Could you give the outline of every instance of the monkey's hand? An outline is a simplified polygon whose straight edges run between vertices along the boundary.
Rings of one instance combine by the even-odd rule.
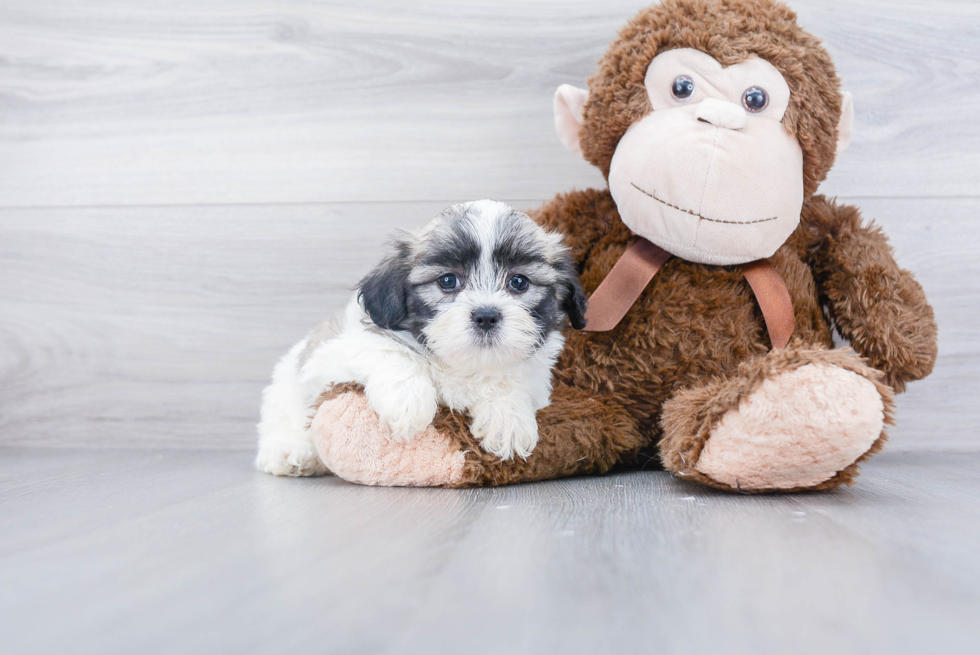
[[[887,383],[897,391],[902,391],[907,382],[923,378],[931,372],[937,355],[937,330],[932,309],[921,286],[909,271],[900,268],[894,260],[892,249],[880,228],[872,223],[864,224],[857,208],[829,201],[822,196],[815,196],[803,206],[801,229],[806,239],[807,259],[814,273],[821,298],[825,300],[830,316],[841,335],[874,367],[885,373]]]

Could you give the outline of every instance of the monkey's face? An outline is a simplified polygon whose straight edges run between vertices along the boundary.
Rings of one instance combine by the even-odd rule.
[[[663,0],[639,12],[600,59],[588,91],[562,84],[555,95],[555,126],[564,145],[603,171],[623,221],[634,231],[682,258],[712,264],[736,264],[772,255],[797,227],[804,198],[811,196],[851,139],[854,113],[850,95],[842,92],[831,58],[814,37],[800,28],[791,9],[773,0]]]
[[[711,264],[737,264],[771,256],[798,225],[804,196],[802,148],[781,122],[790,100],[790,89],[780,72],[765,60],[755,58],[724,68],[708,54],[692,49],[676,49],[659,54],[651,61],[644,82],[653,111],[629,127],[617,146],[610,165],[609,187],[624,222],[635,232],[685,260]]]

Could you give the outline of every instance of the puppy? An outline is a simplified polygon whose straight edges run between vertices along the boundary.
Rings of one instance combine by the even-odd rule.
[[[367,400],[394,439],[408,440],[428,428],[439,406],[469,414],[472,434],[480,440],[483,449],[504,459],[529,456],[538,440],[535,412],[550,402],[552,368],[565,342],[561,333],[566,317],[577,330],[585,326],[586,299],[561,235],[545,231],[524,214],[500,202],[483,200],[451,206],[420,230],[397,238],[392,252],[361,283],[343,312],[294,346],[275,367],[271,384],[264,393],[259,432],[258,469],[277,475],[314,475],[328,472],[316,454],[309,428],[311,407],[321,392],[339,382],[363,383]]]

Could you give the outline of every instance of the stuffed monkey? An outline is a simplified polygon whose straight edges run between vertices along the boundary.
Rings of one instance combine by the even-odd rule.
[[[530,214],[544,226],[565,233],[590,299],[588,331],[571,332],[557,367],[551,405],[538,413],[540,442],[528,459],[503,461],[483,452],[467,430],[467,417],[443,411],[425,433],[409,444],[387,440],[361,393],[351,385],[330,390],[313,421],[318,450],[325,464],[343,478],[366,484],[470,486],[493,485],[605,472],[615,467],[665,468],[681,478],[728,490],[750,492],[826,489],[853,482],[860,463],[882,447],[893,410],[893,393],[930,373],[937,354],[934,314],[913,275],[897,266],[883,231],[862,219],[858,209],[817,195],[818,186],[850,139],[853,114],[850,96],[842,94],[832,61],[817,39],[798,27],[791,9],[770,0],[665,0],[632,18],[601,59],[585,90],[563,85],[555,96],[555,123],[563,144],[603,171],[609,187],[565,193]],[[854,350],[833,348],[834,327]]]

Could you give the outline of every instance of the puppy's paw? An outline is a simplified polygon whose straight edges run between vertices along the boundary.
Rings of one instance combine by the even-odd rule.
[[[308,439],[290,437],[281,439],[275,438],[266,438],[260,441],[258,454],[255,461],[256,468],[264,472],[279,476],[303,477],[325,475],[331,473],[319,458],[314,443]]]
[[[388,430],[392,439],[399,441],[408,441],[425,431],[432,422],[438,407],[436,390],[428,378],[419,378],[407,379],[400,384],[384,388],[373,388],[370,384],[366,388],[369,404],[377,412],[382,426]]]
[[[479,440],[484,451],[497,456],[502,460],[509,460],[516,455],[526,460],[537,443],[538,435],[535,413],[530,407],[516,407],[510,403],[488,403],[472,408],[471,434]]]

